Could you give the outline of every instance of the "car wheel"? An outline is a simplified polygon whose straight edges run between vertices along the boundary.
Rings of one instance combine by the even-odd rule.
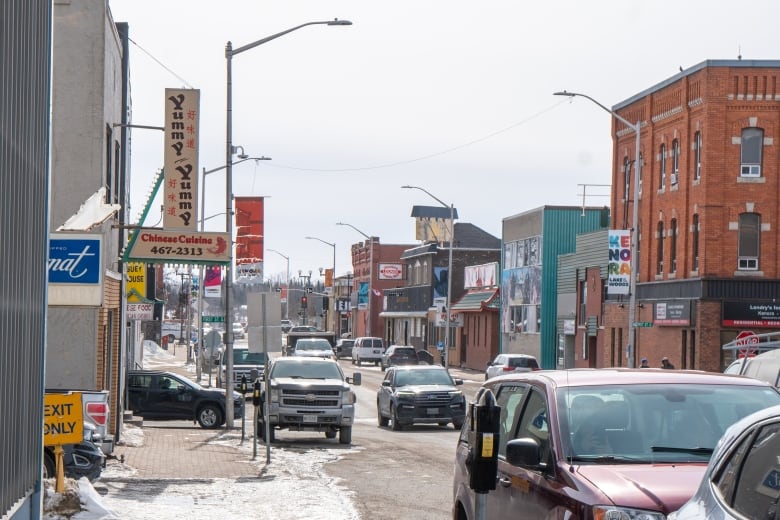
[[[380,409],[379,404],[379,402],[377,402],[377,414],[378,426],[383,427],[387,427],[389,422],[388,418],[383,416]]]
[[[44,451],[43,464],[43,479],[56,478],[56,463],[53,454],[52,454],[48,450]]]
[[[339,444],[351,444],[352,434],[352,426],[345,426],[340,429],[339,434]]]
[[[222,412],[215,404],[206,404],[198,411],[197,420],[201,427],[209,429],[218,428],[223,423]]]
[[[356,360],[356,362],[357,366],[361,366],[361,360],[359,356],[358,356]]]
[[[453,422],[453,426],[455,430],[461,430],[464,423],[464,420],[454,420]]]
[[[438,425],[443,427],[446,426],[447,426],[448,422],[442,422],[444,421],[440,422],[439,421]]]
[[[398,418],[397,410],[395,406],[391,406],[391,417],[392,415],[391,423],[391,427],[393,431],[401,431],[403,427],[402,426],[399,421]]]
[[[328,439],[332,439],[336,437],[336,432],[331,430],[325,432],[325,437]]]
[[[375,366],[379,366],[379,361],[376,361],[374,362]]]
[[[266,441],[266,436],[265,423],[258,421],[258,427],[259,435],[260,439],[264,442]],[[273,427],[269,427],[269,433],[270,443],[273,443],[275,440],[275,431]]]

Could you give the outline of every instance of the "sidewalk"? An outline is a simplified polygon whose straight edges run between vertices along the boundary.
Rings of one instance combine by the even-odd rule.
[[[224,428],[214,429],[203,429],[197,423],[188,421],[156,421],[144,420],[141,434],[127,424],[114,451],[116,458],[107,462],[107,474],[111,474],[111,465],[121,463],[134,469],[134,478],[197,478],[201,477],[224,478],[257,477],[260,473],[256,464],[248,464],[247,456],[238,446],[241,442],[241,419],[235,419],[234,428],[228,431]],[[171,345],[167,351],[158,351],[158,355],[145,359],[145,368],[165,370],[181,375],[197,382],[194,362],[187,365],[187,347],[183,345]],[[247,410],[250,419],[245,423],[246,433],[244,443],[252,443],[251,405]],[[208,376],[202,373],[201,384],[208,387]],[[142,443],[133,441],[142,435]]]

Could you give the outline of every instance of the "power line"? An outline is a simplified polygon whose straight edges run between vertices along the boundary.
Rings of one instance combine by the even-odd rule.
[[[159,60],[149,52],[147,51],[136,42],[130,38],[127,39],[167,71],[177,78],[185,86],[189,88],[194,88],[192,85]]]

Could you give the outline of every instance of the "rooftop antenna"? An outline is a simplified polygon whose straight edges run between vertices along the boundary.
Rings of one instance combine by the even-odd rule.
[[[611,187],[611,184],[577,184],[578,187],[581,187],[582,191],[579,195],[582,197],[582,211],[581,216],[585,217],[586,201],[586,197],[609,197],[609,194],[586,194],[587,188],[592,187]]]
[[[740,60],[742,59],[741,50],[741,45],[739,45],[738,48],[738,55],[737,59]]]

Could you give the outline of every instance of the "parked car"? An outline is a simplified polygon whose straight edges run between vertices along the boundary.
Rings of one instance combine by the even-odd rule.
[[[352,358],[352,351],[355,341],[356,340],[350,339],[339,339],[334,348],[334,354],[337,359],[348,358]]]
[[[730,425],[753,412],[780,403],[780,393],[767,383],[744,377],[694,371],[623,369],[579,369],[515,373],[486,381],[478,392],[492,391],[500,410],[497,450],[498,456],[497,487],[486,495],[487,511],[504,511],[504,517],[521,516],[528,518],[638,518],[662,520],[671,512],[677,510],[694,494],[718,440]],[[470,489],[467,459],[473,456],[473,435],[464,427],[457,444],[453,496],[453,519],[472,520],[475,505],[474,491]]]
[[[328,340],[320,338],[302,338],[297,341],[293,353],[294,356],[303,357],[317,357],[326,359],[330,359],[334,357],[332,346]]]
[[[365,361],[372,362],[376,365],[380,364],[381,358],[384,348],[383,339],[376,337],[359,337],[355,339],[352,351],[352,364],[360,365]]]
[[[313,326],[292,326],[289,330],[288,332],[320,332],[320,331],[317,327]]]
[[[105,465],[105,457],[101,447],[103,439],[95,425],[85,420],[83,427],[83,441],[77,444],[69,444],[63,445],[63,453],[64,473],[66,477],[78,480],[83,477],[87,477],[92,482],[99,478]],[[44,450],[43,463],[43,478],[56,478],[56,460],[53,446],[45,446]]]
[[[233,346],[233,386],[235,390],[241,390],[242,375],[246,377],[250,389],[254,380],[252,376],[255,372],[257,377],[261,376],[265,368],[267,361],[266,353],[262,352],[250,352],[249,347],[237,346]],[[220,357],[218,362],[219,370],[217,374],[217,387],[224,388],[225,384],[227,367],[226,368],[227,357],[224,351],[220,351]]]
[[[243,325],[239,322],[236,322],[232,324],[232,330],[234,337],[234,339],[244,339],[245,337],[245,329]]]
[[[286,333],[290,331],[292,327],[292,322],[288,319],[282,319],[281,322],[281,329],[282,333]]]
[[[135,370],[128,372],[128,383],[127,387],[128,401],[126,407],[135,414],[150,420],[189,420],[196,421],[204,428],[217,428],[225,424],[225,389],[207,389],[182,376],[165,371]],[[233,391],[234,418],[243,417],[243,395]]]
[[[780,471],[776,457],[780,451],[780,405],[761,410],[741,420],[729,427],[719,442],[696,492],[691,499],[677,511],[668,516],[668,520],[692,520],[773,519],[778,518],[778,493],[780,489]]]
[[[780,349],[775,349],[763,353],[750,358],[748,363],[739,373],[746,376],[755,378],[769,383],[774,386],[780,386]]]
[[[488,363],[485,374],[485,380],[501,375],[514,372],[526,372],[540,369],[537,361],[534,356],[525,354],[499,354],[492,362]]]
[[[418,357],[414,347],[408,346],[390,345],[382,355],[380,362],[382,371],[385,371],[389,366],[410,365],[415,365],[419,363]]]
[[[463,384],[463,379],[453,379],[449,372],[441,366],[433,365],[415,365],[411,366],[392,366],[387,369],[384,379],[377,393],[377,414],[379,427],[389,425],[396,431],[413,424],[436,424],[444,426],[451,422],[456,430],[461,428],[465,420],[466,404],[463,392],[455,387]]]

